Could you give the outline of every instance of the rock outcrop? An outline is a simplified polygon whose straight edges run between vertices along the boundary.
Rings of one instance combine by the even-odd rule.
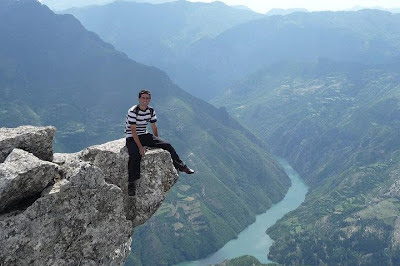
[[[42,127],[24,126],[14,128],[0,128],[0,163],[4,162],[9,153],[15,148],[19,148],[23,150],[27,151],[31,153],[40,159],[48,161],[51,161],[53,156],[52,141],[54,137],[56,131],[55,127]]]
[[[57,178],[58,174],[58,168],[56,164],[40,160],[32,154],[17,148],[15,148],[9,155],[5,161],[6,162],[0,164],[0,212],[3,212],[7,207],[11,207],[15,204],[29,198],[39,194]]]
[[[72,154],[53,154],[51,144],[55,129],[51,127],[20,127],[13,129],[0,129],[0,154],[5,157],[0,164],[0,265],[122,265],[130,251],[132,230],[136,226],[145,222],[160,206],[168,191],[177,180],[178,176],[168,152],[158,149],[149,150],[143,158],[141,166],[141,178],[138,182],[136,196],[131,198],[127,194],[127,166],[128,156],[124,138],[101,145],[90,147],[80,152]]]

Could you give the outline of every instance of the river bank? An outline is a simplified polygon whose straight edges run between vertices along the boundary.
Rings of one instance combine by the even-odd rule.
[[[308,188],[294,169],[290,166],[288,162],[283,159],[277,159],[291,180],[292,184],[283,200],[273,206],[264,213],[257,216],[256,221],[241,232],[236,239],[234,239],[225,244],[222,248],[208,257],[200,260],[181,263],[176,266],[196,266],[216,264],[228,259],[232,259],[244,255],[250,255],[256,258],[263,263],[270,263],[267,257],[268,251],[274,241],[264,232],[270,227],[275,224],[277,220],[281,218],[287,213],[295,209],[304,201]]]

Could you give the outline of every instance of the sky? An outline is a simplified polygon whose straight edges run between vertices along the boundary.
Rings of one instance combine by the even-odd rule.
[[[270,9],[277,8],[287,9],[292,8],[304,8],[310,11],[318,11],[329,10],[333,11],[344,10],[352,9],[354,7],[375,8],[377,7],[390,9],[395,8],[400,8],[400,0],[219,0],[229,5],[244,5],[257,12],[264,13],[268,12]],[[213,2],[213,0],[189,0],[195,2]]]

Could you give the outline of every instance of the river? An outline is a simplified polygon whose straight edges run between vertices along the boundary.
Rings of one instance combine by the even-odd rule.
[[[263,263],[269,263],[267,255],[272,244],[273,240],[265,233],[268,228],[275,224],[277,220],[281,218],[287,213],[295,209],[304,201],[308,188],[294,169],[284,159],[278,159],[279,162],[291,180],[292,184],[283,200],[273,206],[264,213],[257,216],[256,221],[241,232],[236,239],[234,239],[225,244],[220,250],[201,260],[181,263],[177,266],[200,266],[220,263],[225,260],[239,257],[243,255],[250,255],[256,258]]]

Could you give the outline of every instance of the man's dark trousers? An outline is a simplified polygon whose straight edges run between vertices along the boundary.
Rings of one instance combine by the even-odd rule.
[[[138,135],[140,141],[143,146],[160,148],[168,151],[171,155],[172,160],[174,165],[176,169],[181,170],[185,165],[180,159],[174,148],[170,144],[155,136],[150,133]],[[140,178],[140,166],[141,156],[138,148],[132,137],[128,137],[126,140],[126,145],[128,149],[129,157],[128,167],[129,175],[128,182],[131,184]]]

